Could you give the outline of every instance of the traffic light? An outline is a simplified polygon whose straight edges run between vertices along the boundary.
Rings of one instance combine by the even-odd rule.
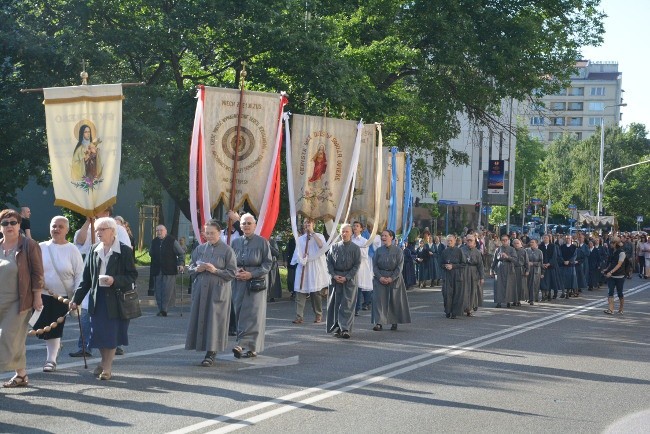
[[[480,204],[481,206],[480,202],[476,202],[475,205],[475,211],[478,212],[480,211]]]
[[[415,207],[419,207],[420,205],[420,198],[418,197],[416,197],[414,205]]]

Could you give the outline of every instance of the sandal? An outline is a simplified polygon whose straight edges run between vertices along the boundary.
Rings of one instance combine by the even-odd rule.
[[[110,380],[112,376],[111,372],[104,371],[99,375],[98,379],[101,380],[105,381],[106,380]]]
[[[609,309],[607,309],[603,311],[605,314],[612,315],[613,313],[613,311]]]
[[[10,381],[3,383],[3,387],[6,388],[12,388],[25,387],[29,384],[27,374],[23,375],[25,376],[20,376],[16,374]],[[21,381],[16,381],[19,380]]]
[[[98,366],[97,365],[93,371],[93,374],[94,376],[98,376],[102,374],[103,371],[103,367],[99,365]]]
[[[340,333],[339,337],[343,339],[348,339],[352,336],[350,334],[347,330]]]
[[[52,372],[56,371],[57,364],[55,363],[57,362],[50,361],[46,361],[43,368],[43,372]]]
[[[242,358],[243,354],[243,348],[239,346],[237,346],[232,349],[232,353],[233,352],[235,358],[239,359]]]
[[[214,365],[215,361],[216,352],[207,352],[205,356],[205,357],[201,363],[201,366],[206,367],[210,367]]]
[[[299,318],[297,318],[291,322],[294,324],[302,324],[304,322],[303,318],[297,317]]]
[[[322,321],[322,316],[319,315],[318,317],[317,315],[314,321],[314,323],[321,323]]]
[[[620,315],[624,314],[623,313],[622,309],[621,311],[620,309],[617,313]]]
[[[381,324],[376,324],[373,328],[372,330],[375,331],[381,331],[383,328]]]

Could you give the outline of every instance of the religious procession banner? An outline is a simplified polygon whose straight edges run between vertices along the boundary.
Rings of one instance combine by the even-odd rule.
[[[123,96],[121,83],[108,85],[86,85],[43,89],[48,145],[55,199],[54,205],[65,207],[87,216],[91,217],[104,210],[116,202],[121,160],[122,118],[122,104]]]
[[[398,152],[396,148],[392,148],[391,150],[385,149],[384,152],[385,171],[383,192],[385,190],[384,215],[386,228],[392,230],[396,233],[402,233],[402,227],[404,204],[405,172],[405,152]]]
[[[351,182],[358,165],[361,136],[357,122],[353,121],[302,115],[293,115],[292,128],[292,157],[291,166],[293,182],[293,191],[295,195],[296,213],[318,220],[336,220],[348,199]]]
[[[257,231],[265,230],[267,239],[272,230],[279,210],[279,154],[282,135],[281,122],[282,109],[287,102],[285,95],[264,92],[244,91],[243,97],[240,90],[201,86],[199,91],[190,156],[190,198],[195,234],[200,234],[199,228],[210,216],[211,212],[221,201],[227,208],[240,209],[246,202],[258,217]],[[194,219],[198,211],[201,221]],[[233,173],[235,189],[232,193]]]
[[[321,117],[298,115],[293,115],[291,135],[287,135],[287,175],[291,220],[293,234],[297,241],[298,235],[296,222],[298,214],[317,220],[329,221],[332,227],[337,227],[340,221],[345,221],[349,215],[351,203],[350,199],[358,163],[363,124],[359,122]],[[308,261],[317,260],[338,237],[332,233],[326,244]]]
[[[365,124],[363,128],[360,144],[360,154],[359,159],[360,163],[357,167],[350,214],[350,220],[361,218],[365,220],[373,221],[375,209],[375,193],[377,185],[377,157],[378,153],[377,142],[377,126],[374,124]]]

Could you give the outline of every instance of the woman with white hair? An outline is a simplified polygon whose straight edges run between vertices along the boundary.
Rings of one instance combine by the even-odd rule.
[[[83,274],[83,259],[77,247],[67,241],[66,236],[69,230],[69,220],[63,216],[56,216],[51,219],[50,229],[51,240],[40,243],[44,272],[45,287],[41,294],[43,302],[43,309],[38,319],[33,326],[34,330],[46,327],[60,318],[65,316],[68,310],[68,305],[58,301],[58,297],[70,298],[80,282]],[[56,371],[58,354],[65,321],[63,321],[55,328],[37,336],[46,341],[47,357],[43,369],[44,373]]]
[[[266,301],[267,277],[272,265],[271,249],[267,240],[260,236],[255,234],[256,222],[253,214],[247,213],[240,217],[240,225],[244,235],[232,241],[232,248],[236,254],[237,266],[237,271],[232,289],[234,307],[236,316],[237,344],[233,349],[233,353],[236,358],[248,358],[257,356],[257,353],[264,349],[264,340],[266,321]]]
[[[114,219],[106,216],[95,220],[95,231],[100,242],[94,246],[86,259],[81,283],[75,292],[70,307],[73,311],[89,292],[90,294],[88,308],[91,324],[90,347],[99,349],[101,356],[100,363],[93,372],[101,380],[110,380],[112,376],[112,365],[116,349],[119,345],[128,345],[128,332],[129,320],[121,319],[116,298],[120,292],[125,292],[131,289],[135,283],[138,274],[136,269],[131,248],[120,242],[117,236],[117,225]]]

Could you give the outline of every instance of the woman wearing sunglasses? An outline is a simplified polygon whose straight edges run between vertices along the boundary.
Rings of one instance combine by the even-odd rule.
[[[2,384],[6,388],[26,387],[28,383],[26,368],[26,334],[30,314],[32,309],[41,311],[42,305],[41,291],[44,285],[44,277],[41,251],[37,242],[20,235],[20,227],[21,217],[19,213],[10,209],[6,209],[0,212],[0,230],[4,236],[0,243],[0,371],[15,370],[14,378]]]

